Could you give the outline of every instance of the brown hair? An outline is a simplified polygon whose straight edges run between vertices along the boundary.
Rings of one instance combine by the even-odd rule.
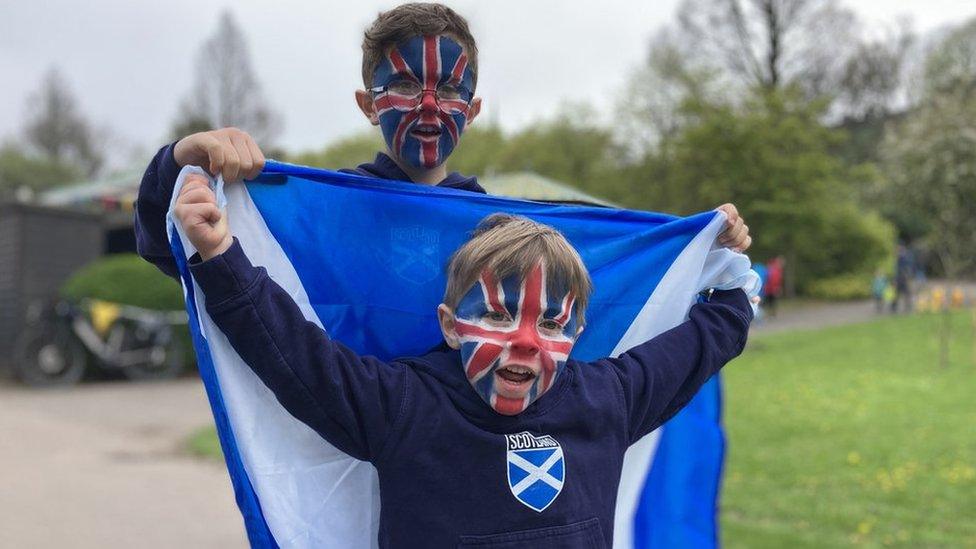
[[[448,279],[443,302],[454,310],[463,296],[475,283],[485,268],[492,271],[499,280],[516,273],[526,276],[532,267],[541,259],[545,262],[547,278],[551,280],[563,280],[575,297],[575,310],[581,327],[585,324],[585,312],[592,287],[590,276],[578,253],[559,231],[547,225],[535,222],[525,217],[496,213],[486,217],[479,223],[470,240],[460,247],[451,257],[447,271]]]
[[[400,42],[417,36],[448,35],[464,47],[472,73],[475,87],[477,82],[477,62],[478,50],[474,39],[469,30],[467,21],[450,8],[439,3],[407,3],[387,11],[381,12],[365,32],[362,47],[363,52],[362,73],[364,84],[367,88],[371,87],[373,74],[390,48]]]

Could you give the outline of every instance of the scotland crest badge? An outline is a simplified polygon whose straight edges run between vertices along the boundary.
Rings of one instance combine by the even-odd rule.
[[[521,503],[538,512],[545,510],[560,493],[564,483],[565,473],[565,465],[563,451],[560,445],[553,437],[546,435],[537,437],[527,432],[506,435],[508,484],[512,493]]]
[[[408,226],[391,228],[391,243],[389,263],[394,272],[403,279],[418,285],[425,284],[438,277],[442,269],[438,259],[440,239],[440,235],[438,231],[420,226]]]

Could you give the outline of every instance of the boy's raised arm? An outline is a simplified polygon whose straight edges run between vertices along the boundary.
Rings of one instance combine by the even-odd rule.
[[[185,180],[175,205],[174,214],[185,234],[198,252],[190,261],[191,274],[204,295],[207,312],[241,357],[272,391],[281,404],[294,416],[308,425],[343,452],[362,460],[373,460],[379,457],[398,417],[409,373],[405,367],[384,363],[372,357],[361,358],[343,345],[332,341],[321,328],[307,320],[290,295],[270,278],[265,269],[252,265],[237,240],[231,236],[225,215],[216,205],[216,198],[206,179],[198,175],[190,175]]]
[[[630,421],[630,435],[632,443],[654,430],[673,416],[690,401],[704,383],[744,349],[752,313],[747,295],[741,290],[726,291],[715,291],[707,302],[693,305],[687,321],[626,352],[617,358],[597,361],[600,366],[608,366],[621,382]]]
[[[177,176],[181,169],[173,159],[172,144],[161,148],[150,162],[141,180],[135,207],[134,227],[138,252],[141,257],[155,265],[166,274],[175,278],[179,277],[177,267],[171,251],[166,231],[166,216]]]
[[[342,451],[358,459],[371,460],[380,455],[398,417],[409,373],[402,365],[385,363],[373,357],[361,357],[338,342],[332,341],[322,329],[306,319],[290,295],[270,278],[264,268],[252,266],[236,238],[226,251],[205,261],[195,257],[190,266],[191,273],[205,296],[207,311],[241,357],[272,391],[281,404],[295,417],[305,423]]]
[[[265,159],[259,147],[247,133],[235,128],[226,128],[193,134],[160,149],[150,162],[142,178],[135,207],[134,225],[138,252],[140,256],[154,264],[167,275],[175,278],[179,277],[166,232],[166,216],[177,177],[182,167],[188,165],[202,166],[214,174],[220,173],[228,183],[256,177],[264,167]]]

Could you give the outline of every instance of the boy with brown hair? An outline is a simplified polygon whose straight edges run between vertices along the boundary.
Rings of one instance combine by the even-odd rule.
[[[743,291],[715,292],[709,301],[692,306],[688,321],[612,359],[583,363],[568,357],[584,325],[591,280],[577,253],[558,231],[524,218],[498,214],[486,218],[450,261],[445,296],[437,314],[445,343],[427,354],[386,362],[357,355],[306,319],[290,295],[248,260],[226,223],[204,178],[189,176],[177,200],[174,215],[200,256],[190,260],[190,271],[205,297],[207,311],[238,353],[289,412],[343,452],[373,464],[378,471],[381,497],[380,547],[610,547],[613,537],[613,513],[624,453],[631,444],[670,418],[690,400],[700,386],[743,348],[752,312]],[[212,215],[213,223],[199,220]]]
[[[465,19],[446,6],[434,3],[407,3],[380,14],[364,33],[362,69],[364,88],[355,92],[357,105],[372,125],[379,126],[387,146],[385,152],[378,152],[373,162],[342,171],[386,179],[407,181],[484,193],[476,178],[447,171],[446,161],[457,145],[465,129],[480,113],[482,102],[475,94],[478,75],[478,49]],[[183,165],[199,166],[231,183],[256,177],[263,169],[265,158],[261,148],[245,131],[235,128],[225,128],[189,135],[159,150],[143,176],[136,205],[135,229],[139,254],[171,276],[178,277],[165,226],[165,218],[178,174]],[[718,207],[727,215],[727,228],[719,240],[723,245],[742,251],[751,244],[748,228],[732,203]]]

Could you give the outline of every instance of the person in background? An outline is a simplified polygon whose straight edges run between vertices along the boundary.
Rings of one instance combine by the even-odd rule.
[[[763,302],[766,303],[770,316],[775,317],[777,304],[778,299],[782,296],[783,290],[783,282],[785,259],[781,256],[777,256],[766,263],[767,275],[763,288]]]
[[[757,273],[760,279],[761,285],[758,296],[760,300],[757,304],[754,322],[755,323],[761,322],[764,317],[764,313],[762,306],[766,298],[766,288],[768,280],[768,270],[764,263],[754,263],[752,266],[753,271]]]
[[[904,303],[901,307],[904,312],[910,312],[912,309],[912,283],[916,275],[916,268],[914,255],[910,249],[903,244],[899,244],[897,250],[897,256],[895,268],[895,296],[891,306],[891,311],[894,313],[898,312],[899,307],[899,303]]]
[[[881,313],[884,311],[886,302],[885,295],[885,291],[889,285],[888,278],[882,269],[878,269],[872,281],[871,291],[875,304],[875,309],[877,313]]]

